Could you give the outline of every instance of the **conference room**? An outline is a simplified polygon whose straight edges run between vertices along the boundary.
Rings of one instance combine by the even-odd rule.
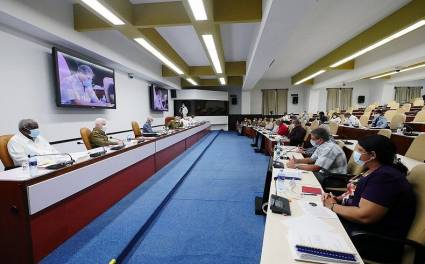
[[[5,263],[105,263],[110,264],[223,263],[341,263],[424,264],[425,258],[425,0],[39,0],[1,0],[0,5],[0,67],[3,83],[0,105],[2,112],[0,132],[0,259]]]

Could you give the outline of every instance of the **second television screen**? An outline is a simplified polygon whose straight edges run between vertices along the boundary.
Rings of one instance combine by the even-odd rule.
[[[152,84],[150,88],[150,92],[151,108],[154,111],[168,111],[168,90]]]

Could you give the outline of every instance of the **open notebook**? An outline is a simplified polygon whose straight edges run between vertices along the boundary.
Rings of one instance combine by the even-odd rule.
[[[359,257],[351,247],[347,243],[341,235],[330,232],[313,232],[310,230],[301,230],[298,228],[294,228],[289,230],[288,241],[292,251],[293,256],[295,260],[319,263],[345,263],[349,264],[354,263],[359,263]]]

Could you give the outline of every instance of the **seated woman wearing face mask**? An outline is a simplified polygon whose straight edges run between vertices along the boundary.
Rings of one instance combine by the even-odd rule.
[[[355,230],[364,230],[400,239],[405,239],[415,214],[415,197],[412,188],[406,178],[407,168],[400,163],[396,163],[396,150],[394,144],[386,137],[379,135],[374,135],[360,139],[353,153],[355,162],[364,166],[367,170],[364,174],[359,177],[357,182],[354,186],[354,194],[348,198],[343,195],[337,197],[328,192],[322,196],[324,205],[339,215],[345,228],[350,236]],[[357,247],[362,257],[376,256],[378,249],[374,248],[374,243],[372,242],[365,248],[361,248]],[[386,251],[381,254],[400,253],[401,248],[386,248]],[[380,248],[385,248],[380,245]]]
[[[40,135],[39,126],[37,122],[31,119],[24,119],[19,122],[19,131],[9,141],[7,146],[9,154],[13,161],[15,166],[20,166],[28,160],[28,155],[37,155],[56,154],[59,152],[50,145],[48,141],[41,136]],[[43,160],[51,158],[52,157],[37,157],[38,162],[39,164],[44,163]]]

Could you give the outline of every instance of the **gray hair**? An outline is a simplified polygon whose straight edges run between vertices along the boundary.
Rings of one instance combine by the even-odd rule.
[[[317,138],[322,139],[325,141],[328,141],[330,138],[330,134],[327,129],[323,128],[324,127],[320,127],[315,129],[310,133],[313,135]]]
[[[104,123],[106,123],[106,119],[102,118],[97,118],[95,121],[95,126],[98,127],[103,126]]]
[[[301,125],[301,123],[299,119],[298,118],[294,118],[292,122],[293,122],[294,125]]]
[[[21,132],[23,129],[27,130],[36,128],[38,127],[38,123],[35,120],[31,119],[23,119],[19,122],[18,127]]]

